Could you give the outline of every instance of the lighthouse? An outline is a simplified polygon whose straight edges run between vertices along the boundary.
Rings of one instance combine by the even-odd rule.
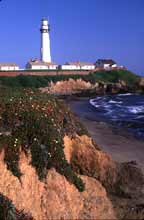
[[[42,19],[41,28],[40,30],[41,34],[41,61],[44,62],[51,63],[51,59],[50,46],[50,35],[49,37],[50,27],[47,19],[43,18],[45,19]]]

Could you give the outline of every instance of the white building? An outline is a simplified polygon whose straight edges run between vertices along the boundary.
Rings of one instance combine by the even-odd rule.
[[[50,27],[47,19],[42,19],[41,30],[40,28],[41,34],[41,61],[44,62],[51,63],[51,59],[50,46],[50,35],[49,37]]]
[[[54,63],[48,63],[36,60],[31,60],[31,61],[27,63],[26,68],[26,69],[35,70],[57,70],[58,69],[58,65]]]
[[[95,64],[95,67],[98,68],[102,68],[107,70],[108,69],[116,68],[117,67],[117,63],[111,59],[98,59]]]
[[[94,70],[95,69],[95,65],[90,63],[78,62],[69,62],[65,63],[65,64],[60,66],[60,69],[63,70]]]
[[[63,70],[80,70],[80,66],[77,62],[73,63],[68,62],[66,63],[65,64],[60,66],[60,69]]]
[[[84,62],[80,62],[81,70],[95,70],[95,65],[91,63]]]
[[[13,63],[2,63],[4,64],[0,63],[0,71],[12,71],[19,70],[19,66],[17,64]]]

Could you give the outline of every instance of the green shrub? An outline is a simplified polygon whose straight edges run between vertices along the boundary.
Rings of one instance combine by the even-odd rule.
[[[118,82],[119,80],[123,80],[127,82],[129,85],[133,85],[139,81],[140,77],[136,75],[129,71],[125,70],[114,70],[112,71],[98,71],[94,73],[92,73],[88,75],[80,75],[76,74],[70,75],[65,75],[41,76],[21,75],[14,77],[0,77],[0,84],[4,86],[14,87],[32,88],[36,88],[45,87],[47,86],[49,82],[53,81],[54,82],[65,80],[67,80],[71,78],[74,79],[80,79],[80,78],[86,81],[88,81],[94,84],[100,81],[114,83]]]
[[[31,164],[35,168],[40,180],[42,181],[46,178],[48,170],[53,167],[60,173],[63,175],[81,191],[84,190],[84,185],[81,179],[78,177],[65,158],[63,138],[65,134],[72,135],[76,133],[81,133],[81,129],[83,132],[82,126],[78,126],[78,122],[75,123],[75,118],[69,110],[65,107],[63,103],[52,97],[46,94],[42,94],[35,90],[14,90],[16,91],[11,90],[1,89],[0,102],[0,133],[3,135],[0,135],[0,149],[4,148],[5,152],[5,161],[9,170],[16,176],[20,178],[22,174],[19,168],[19,160],[20,146],[27,156],[30,152],[32,157]],[[5,134],[9,131],[9,135]]]

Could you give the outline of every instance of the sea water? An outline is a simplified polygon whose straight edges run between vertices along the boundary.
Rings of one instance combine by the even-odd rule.
[[[90,104],[94,107],[95,115],[96,118],[102,121],[110,123],[117,127],[121,128],[125,128],[127,131],[132,133],[137,137],[144,139],[144,95],[134,94],[127,93],[127,94],[112,95],[102,96],[98,96],[94,99],[90,99]]]

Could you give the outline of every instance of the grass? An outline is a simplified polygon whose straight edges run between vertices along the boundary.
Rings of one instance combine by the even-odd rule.
[[[22,174],[19,168],[19,162],[20,146],[27,156],[30,152],[32,157],[31,165],[35,168],[40,180],[42,181],[46,178],[48,170],[53,167],[61,174],[65,176],[71,183],[75,184],[79,191],[84,191],[84,184],[71,167],[65,157],[64,151],[64,147],[63,138],[65,134],[72,136],[77,133],[82,135],[84,131],[82,127],[75,118],[73,114],[69,110],[62,102],[46,94],[42,94],[36,90],[26,89],[17,90],[1,88],[0,91],[0,150],[4,149],[5,153],[5,157],[4,159],[8,169],[16,176],[20,179]]]
[[[13,87],[16,88],[16,87],[21,88],[19,87],[28,88],[36,88],[45,87],[47,86],[49,82],[53,81],[54,82],[65,80],[67,80],[70,78],[74,79],[78,79],[80,78],[86,81],[88,81],[94,84],[97,82],[101,82],[114,83],[118,82],[121,80],[125,81],[129,86],[134,86],[140,80],[140,76],[138,76],[131,72],[126,70],[114,70],[112,71],[98,71],[94,73],[92,73],[88,75],[76,75],[78,74],[72,75],[67,75],[47,76],[28,76],[20,75],[15,77],[1,76],[0,79],[0,84],[3,86]]]

